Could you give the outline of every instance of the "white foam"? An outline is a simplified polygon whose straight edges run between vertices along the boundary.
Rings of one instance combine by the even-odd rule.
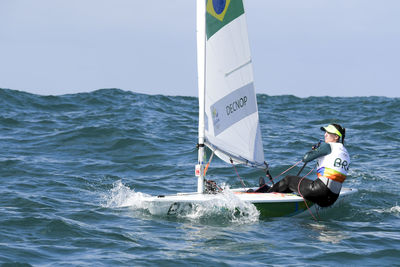
[[[259,212],[253,204],[240,200],[233,192],[229,190],[229,187],[225,186],[223,192],[224,193],[216,194],[212,201],[208,201],[198,204],[188,206],[184,206],[178,210],[178,212],[172,215],[179,218],[188,219],[192,221],[198,221],[211,220],[225,222],[231,222],[241,224],[249,223],[258,221],[259,217]],[[148,201],[153,197],[147,194],[136,192],[123,184],[121,180],[114,183],[114,184],[112,189],[104,195],[105,202],[102,206],[109,208],[117,208],[128,207],[135,210],[146,210],[151,214],[157,216],[167,216],[172,214],[170,212],[171,204],[165,205]]]
[[[144,208],[146,198],[152,197],[151,196],[140,192],[136,192],[123,184],[121,179],[113,184],[113,188],[104,196],[105,202],[104,207],[111,208],[129,207],[138,208]]]
[[[373,209],[374,212],[381,213],[389,213],[400,214],[400,205],[399,207],[396,203],[396,205],[390,208],[377,209]]]
[[[225,187],[223,193],[217,194],[213,200],[205,202],[200,204],[196,204],[188,213],[184,214],[185,217],[194,220],[201,220],[205,218],[213,218],[218,217],[219,220],[227,220],[231,222],[242,224],[254,222],[258,221],[260,213],[253,204],[240,200],[233,192],[229,190],[229,187]]]
[[[399,214],[400,212],[400,206],[397,205],[395,206],[391,208],[390,207],[390,211],[391,213],[395,213]]]

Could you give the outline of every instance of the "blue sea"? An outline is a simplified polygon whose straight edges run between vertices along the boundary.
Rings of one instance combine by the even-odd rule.
[[[324,137],[320,127],[335,122],[346,127],[346,145],[352,161],[345,185],[359,190],[349,201],[314,219],[311,214],[300,217],[260,218],[248,206],[249,212],[238,215],[207,209],[178,216],[164,216],[152,214],[142,200],[152,195],[195,191],[197,183],[194,173],[197,155],[198,98],[190,97],[140,94],[116,89],[103,89],[92,92],[57,96],[43,96],[7,89],[0,89],[0,263],[4,266],[350,266],[400,266],[400,98],[372,97],[307,97],[257,95],[265,155],[273,176],[277,176],[302,158],[303,154]],[[242,187],[233,167],[214,157],[208,172],[208,178],[231,188]],[[237,171],[248,186],[256,186],[262,173],[256,170],[238,166]],[[302,174],[312,171],[313,164],[308,164]],[[298,172],[301,164],[291,170],[291,175]],[[309,178],[316,177],[313,171]]]

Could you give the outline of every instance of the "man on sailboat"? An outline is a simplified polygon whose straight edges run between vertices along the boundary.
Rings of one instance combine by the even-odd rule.
[[[349,169],[350,159],[348,152],[344,146],[345,130],[346,129],[337,124],[331,124],[320,129],[325,132],[324,137],[325,141],[322,145],[306,153],[303,158],[303,162],[307,163],[317,158],[317,173],[318,179],[312,180],[297,176],[287,176],[268,190],[268,192],[274,192],[287,193],[294,192],[298,193],[304,198],[317,204],[322,207],[326,207],[331,205],[337,200],[343,183],[346,178]]]

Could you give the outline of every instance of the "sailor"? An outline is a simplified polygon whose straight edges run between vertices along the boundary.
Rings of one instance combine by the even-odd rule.
[[[269,189],[268,192],[274,192],[287,193],[294,192],[298,193],[306,199],[315,203],[322,207],[326,207],[332,205],[338,198],[342,185],[346,178],[349,169],[350,159],[348,152],[344,146],[345,130],[346,129],[337,124],[331,124],[325,127],[321,127],[321,130],[325,132],[324,138],[326,142],[318,147],[315,147],[304,155],[302,161],[307,163],[317,158],[317,173],[318,179],[312,180],[297,176],[287,176]]]

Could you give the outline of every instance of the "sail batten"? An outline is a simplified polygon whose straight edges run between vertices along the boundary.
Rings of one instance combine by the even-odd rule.
[[[205,88],[204,92],[205,110],[205,133],[206,143],[211,149],[216,150],[216,156],[229,163],[231,159],[238,163],[254,166],[263,165],[264,159],[256,95],[254,86],[252,64],[248,39],[246,20],[242,0],[221,1],[217,0],[207,0],[206,5],[206,31],[205,46]]]
[[[252,63],[252,62],[251,58],[249,61],[241,65],[229,72],[225,74],[226,77],[237,71],[246,66]]]

